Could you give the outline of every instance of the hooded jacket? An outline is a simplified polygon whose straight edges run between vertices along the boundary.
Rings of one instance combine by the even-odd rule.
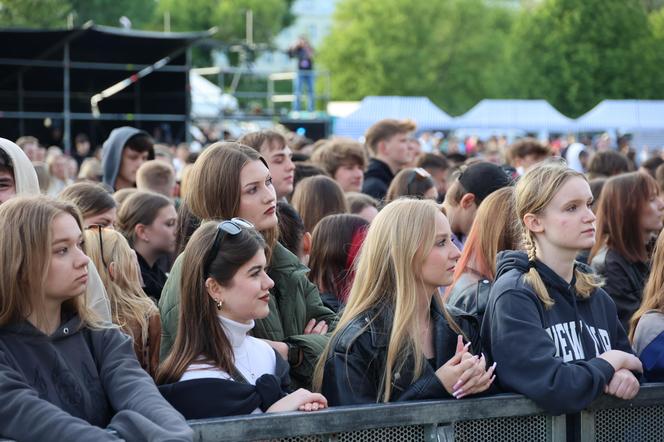
[[[378,307],[355,317],[334,337],[325,361],[321,393],[328,399],[329,406],[375,403],[380,400],[383,390],[381,382],[384,373],[393,319],[391,309]],[[451,397],[435,373],[436,369],[453,357],[456,351],[457,333],[453,331],[436,302],[432,302],[430,315],[434,325],[433,342],[435,357],[426,364],[419,378],[414,379],[414,371],[415,359],[411,354],[404,364],[392,377],[392,385],[391,402],[414,400],[439,399]],[[477,326],[474,318],[453,307],[447,310],[469,340],[478,343]],[[470,351],[477,354],[477,346]]]
[[[26,321],[0,327],[0,395],[3,399],[0,405],[0,436],[22,441],[73,440],[102,441],[118,440],[135,441],[191,441],[193,436],[183,417],[170,406],[160,394],[149,375],[140,368],[133,351],[131,339],[115,328],[95,330],[82,326],[78,315],[64,314],[61,325],[52,335],[47,336]],[[118,435],[107,432],[104,428],[115,430]]]
[[[40,195],[40,190],[37,176],[34,167],[21,148],[14,143],[4,138],[0,138],[0,147],[11,159],[16,190],[16,196],[35,196]],[[99,315],[102,320],[111,322],[111,318],[110,305],[101,279],[91,260],[88,266],[89,280],[87,294],[87,301],[90,307]]]
[[[371,196],[379,200],[382,200],[386,194],[390,184],[394,177],[394,175],[387,164],[375,158],[372,158],[364,175],[364,180],[362,190],[362,192]]]
[[[543,263],[536,261],[535,265],[555,305],[547,309],[530,286],[525,283],[523,276],[529,269],[528,257],[524,252],[506,251],[498,255],[497,278],[491,289],[481,331],[483,348],[496,364],[496,379],[500,388],[505,391],[523,394],[551,414],[573,413],[584,409],[603,392],[604,387],[613,377],[614,369],[608,362],[597,357],[610,349],[632,353],[627,337],[618,319],[615,305],[603,289],[598,289],[588,298],[583,299],[575,295],[574,280],[569,284]],[[576,267],[587,273],[588,267],[578,263]]]
[[[267,273],[274,282],[269,301],[269,315],[265,318],[257,320],[252,332],[254,337],[283,342],[292,345],[302,353],[302,362],[295,366],[291,365],[291,387],[302,387],[309,388],[314,368],[329,339],[328,335],[312,334],[302,334],[308,321],[313,319],[326,321],[331,332],[337,323],[336,314],[323,305],[317,288],[305,277],[308,270],[295,256],[278,242],[273,250]],[[162,335],[160,355],[162,362],[168,354],[174,342],[178,327],[180,295],[180,287],[183,253],[175,261],[165,285],[159,302],[162,324]]]
[[[11,159],[17,196],[32,196],[40,194],[39,184],[36,172],[31,162],[21,148],[9,140],[0,137],[0,147]]]
[[[120,170],[123,149],[129,139],[134,136],[140,134],[148,135],[147,132],[128,126],[124,126],[112,130],[108,138],[103,144],[102,157],[103,183],[115,189],[115,183]]]

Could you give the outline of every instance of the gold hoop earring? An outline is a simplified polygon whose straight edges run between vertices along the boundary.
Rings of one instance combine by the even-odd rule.
[[[223,300],[219,299],[218,301],[217,299],[216,307],[218,311],[222,310],[223,304]]]

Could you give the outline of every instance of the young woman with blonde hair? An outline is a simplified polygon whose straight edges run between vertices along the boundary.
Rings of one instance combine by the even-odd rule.
[[[521,232],[515,209],[514,189],[511,185],[495,191],[487,197],[479,207],[468,236],[454,274],[452,285],[446,290],[446,304],[455,306],[468,313],[482,315],[485,309],[491,285],[495,278],[496,270],[496,259],[498,252],[506,250],[518,250],[521,245]]]
[[[617,318],[615,306],[589,268],[574,261],[579,251],[591,247],[595,240],[595,216],[591,209],[593,199],[586,177],[561,163],[552,161],[537,165],[520,178],[515,189],[517,215],[522,225],[526,252],[512,251],[499,253],[496,280],[492,286],[482,328],[482,347],[497,364],[498,386],[503,390],[523,394],[552,414],[579,412],[604,392],[625,399],[632,399],[639,391],[639,382],[631,371],[641,371],[641,363],[632,353],[626,335]]]
[[[257,320],[252,335],[266,340],[290,364],[292,380],[295,386],[309,386],[313,369],[328,339],[325,333],[336,324],[336,315],[322,304],[318,290],[306,277],[308,270],[293,254],[277,242],[278,232],[276,209],[276,195],[270,172],[264,160],[255,149],[236,143],[217,143],[205,149],[192,168],[188,189],[179,216],[189,214],[189,220],[179,220],[179,225],[187,228],[177,233],[184,245],[200,221],[227,219],[238,217],[249,220],[262,235],[267,242],[268,274],[275,284],[271,291],[268,316]],[[178,315],[183,255],[179,256],[174,264],[159,301],[162,323],[161,360],[165,358],[177,334]]]
[[[325,395],[331,405],[341,405],[454,397],[459,398],[485,391],[493,381],[493,366],[486,371],[484,357],[473,356],[468,349],[472,342],[477,343],[475,332],[477,325],[472,323],[472,318],[462,316],[454,318],[445,308],[437,293],[438,287],[450,284],[459,252],[452,242],[449,224],[438,205],[434,201],[402,199],[389,204],[379,213],[370,226],[357,262],[355,279],[343,314],[317,369],[314,386]],[[464,346],[462,333],[471,341]]]
[[[645,379],[650,382],[664,382],[664,354],[662,350],[664,346],[664,235],[660,235],[655,246],[652,263],[652,270],[645,286],[641,305],[631,318],[630,325],[630,338],[633,348],[643,365]]]
[[[120,232],[99,226],[90,226],[84,233],[87,252],[98,270],[110,302],[113,323],[121,327],[123,331],[133,338],[135,352],[138,360],[144,370],[154,378],[159,361],[159,349],[161,334],[161,324],[158,310],[155,304],[143,291],[140,284],[138,263],[135,254],[124,237]]]
[[[162,440],[191,441],[193,435],[183,418],[160,395],[152,380],[136,361],[130,338],[108,323],[102,322],[86,304],[86,297],[82,295],[88,291],[88,258],[85,253],[79,212],[73,205],[42,197],[17,197],[0,206],[0,264],[4,270],[0,276],[0,390],[3,400],[0,410],[0,433],[4,438],[26,441],[61,440],[125,440],[129,441]],[[117,434],[109,433],[105,428],[114,430]]]
[[[269,290],[275,285],[266,272],[265,242],[247,221],[236,218],[220,223],[216,221],[206,222],[194,233],[186,247],[182,266],[180,319],[176,339],[172,350],[159,369],[158,381],[163,394],[187,419],[193,419],[254,413],[284,411],[314,411],[327,406],[324,396],[301,389],[288,395],[288,364],[264,341],[249,335],[257,320],[269,315]]]

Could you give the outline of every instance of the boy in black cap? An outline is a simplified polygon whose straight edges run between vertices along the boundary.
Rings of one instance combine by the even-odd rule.
[[[494,191],[512,184],[512,181],[501,167],[487,162],[477,162],[465,168],[454,183],[449,188],[443,203],[453,234],[453,240],[459,249],[463,249],[463,242],[471,227],[478,208],[482,201]]]

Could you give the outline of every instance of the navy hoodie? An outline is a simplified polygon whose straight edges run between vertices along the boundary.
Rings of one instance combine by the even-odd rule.
[[[608,362],[597,357],[602,353],[614,349],[632,353],[626,334],[618,319],[615,305],[603,289],[598,289],[588,298],[577,297],[573,288],[575,280],[569,284],[548,267],[537,260],[535,265],[555,305],[547,309],[530,286],[525,283],[523,276],[529,271],[527,255],[523,252],[507,251],[498,255],[496,280],[491,290],[482,326],[482,347],[497,364],[496,379],[501,390],[523,394],[551,414],[575,413],[585,408],[600,395],[613,376],[614,370]],[[581,271],[590,271],[584,266]]]

